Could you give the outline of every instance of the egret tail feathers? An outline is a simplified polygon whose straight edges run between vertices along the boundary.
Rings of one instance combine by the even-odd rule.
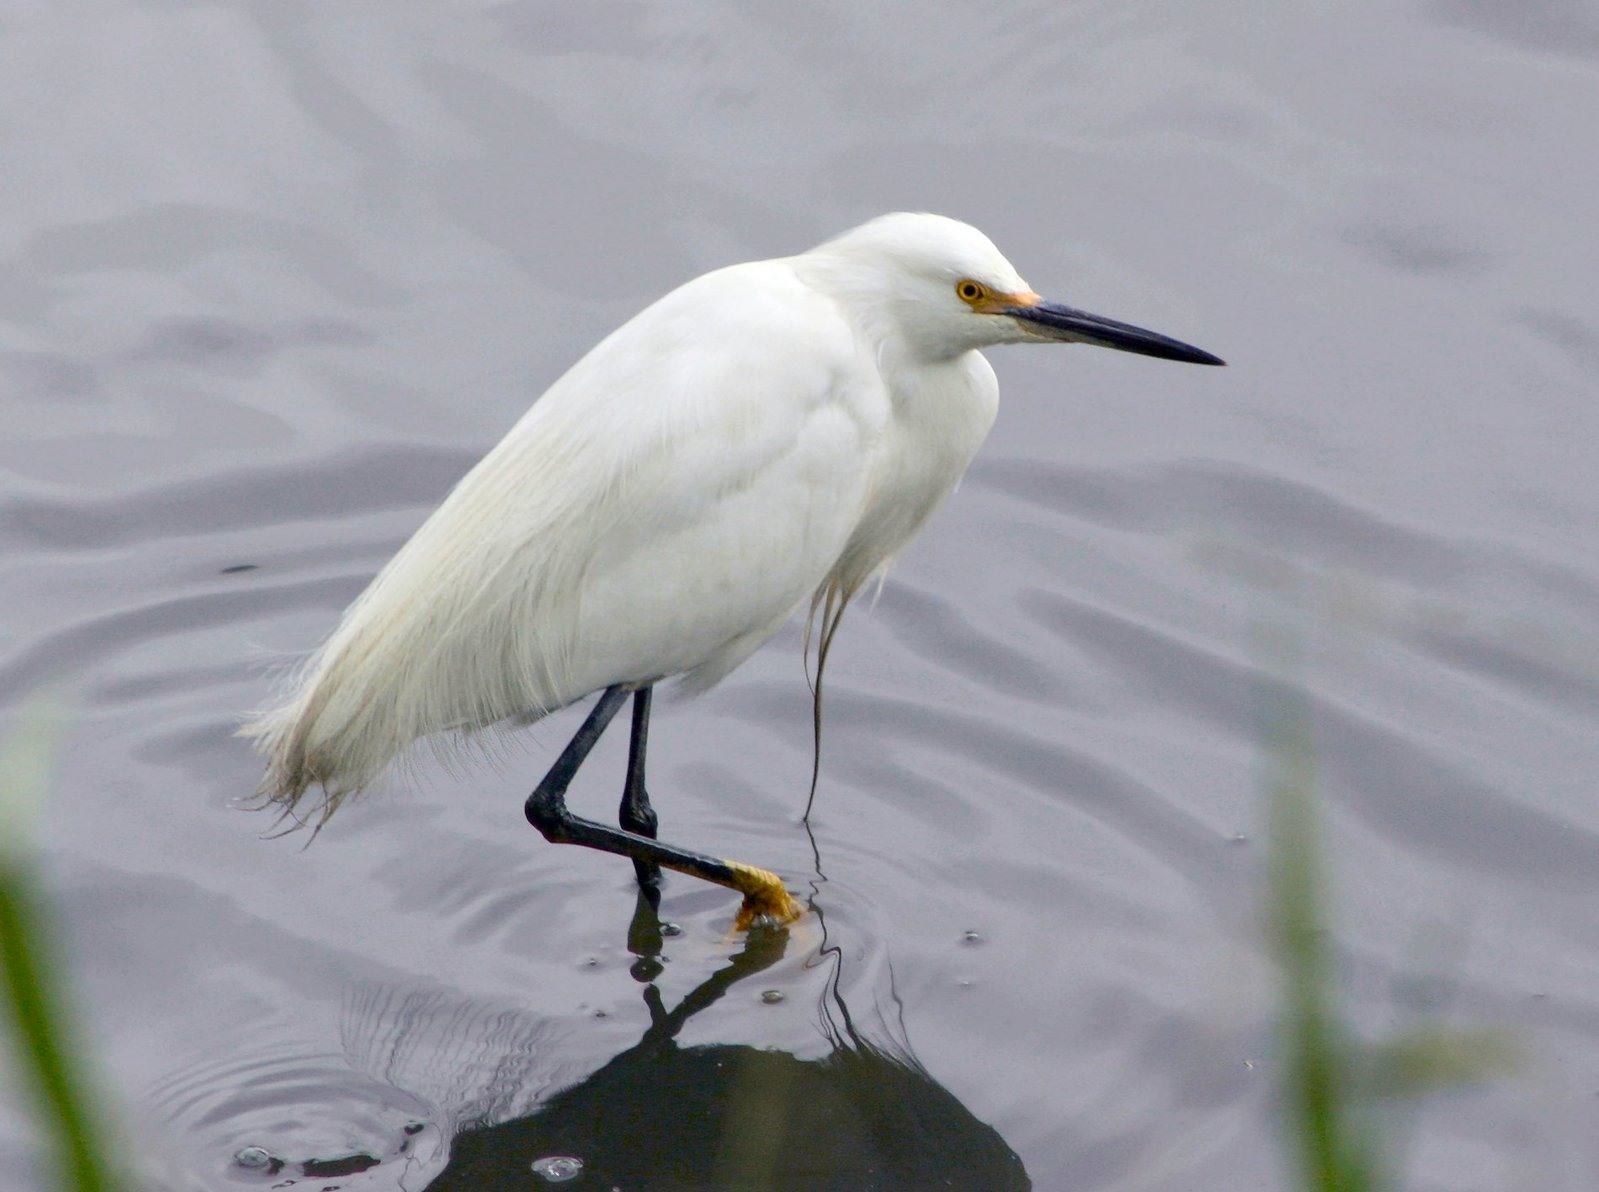
[[[383,623],[347,636],[342,630],[287,680],[281,701],[249,718],[239,731],[266,759],[266,771],[257,792],[261,807],[277,806],[297,826],[322,826],[345,801],[367,790],[419,740],[427,739],[447,764],[463,742],[481,731],[530,724],[558,706],[537,668],[494,667],[480,652],[463,646],[471,636],[450,635],[441,624],[427,624],[413,634]],[[436,648],[419,654],[396,645],[418,640],[432,642]]]
[[[399,748],[390,752],[372,740],[364,743],[350,731],[329,733],[323,722],[332,677],[314,656],[290,682],[284,699],[277,705],[260,710],[245,722],[236,734],[253,742],[257,752],[266,758],[266,770],[256,792],[259,807],[278,807],[282,818],[293,821],[292,829],[313,824],[317,831],[347,798],[358,794],[380,775]]]

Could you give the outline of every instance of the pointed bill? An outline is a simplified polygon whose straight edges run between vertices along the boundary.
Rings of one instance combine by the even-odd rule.
[[[1092,314],[1060,304],[1041,300],[1034,303],[1007,307],[1004,313],[1018,320],[1027,331],[1042,338],[1066,342],[1082,342],[1170,360],[1209,365],[1224,365],[1224,361],[1212,354],[1167,336],[1115,320]]]

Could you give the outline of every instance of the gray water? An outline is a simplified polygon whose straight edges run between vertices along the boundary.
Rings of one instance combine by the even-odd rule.
[[[1309,701],[1349,1015],[1375,1038],[1410,1025],[1419,994],[1436,1021],[1508,1026],[1522,1055],[1514,1071],[1424,1105],[1405,1155],[1411,1189],[1589,1189],[1599,1182],[1599,565],[1599,294],[1599,15],[1580,0],[1363,0],[1316,9],[1211,2],[899,5],[80,2],[0,12],[0,688],[8,707],[39,686],[63,685],[73,708],[43,839],[73,992],[136,1165],[174,1189],[269,1187],[234,1155],[255,1146],[288,1164],[364,1155],[380,1162],[317,1186],[419,1190],[444,1172],[460,1129],[526,1123],[617,1076],[634,1093],[685,1058],[773,1056],[767,1077],[724,1089],[737,1111],[800,1123],[803,1107],[770,1090],[882,1052],[861,1088],[905,1078],[949,1113],[942,1141],[1020,1163],[1038,1189],[1287,1188],[1277,1117],[1273,977],[1262,944],[1261,675],[1285,667]],[[909,207],[978,223],[1041,292],[1217,351],[1231,367],[1201,370],[1095,350],[1000,350],[1001,420],[968,481],[836,642],[814,843],[798,822],[810,775],[810,712],[795,628],[705,698],[657,707],[651,777],[665,837],[776,868],[819,909],[776,943],[733,937],[725,892],[673,880],[661,916],[682,929],[648,945],[625,862],[544,844],[523,822],[520,802],[582,713],[550,719],[502,767],[420,764],[303,847],[234,805],[259,776],[232,725],[267,693],[266,665],[308,649],[452,484],[562,369],[609,329],[679,281],[724,263],[797,251],[866,217]],[[0,1101],[0,1185],[45,1187],[23,1097],[8,1077]],[[712,1185],[753,1128],[654,1140]],[[595,815],[615,801],[625,743],[616,732],[586,769],[572,801]],[[543,1136],[498,1144],[509,1171],[548,1155]]]

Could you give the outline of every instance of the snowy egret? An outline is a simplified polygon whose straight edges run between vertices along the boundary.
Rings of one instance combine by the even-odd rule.
[[[675,289],[611,334],[555,382],[386,565],[298,673],[282,704],[259,713],[242,730],[268,759],[261,794],[292,816],[319,786],[318,826],[416,740],[528,723],[596,692],[604,694],[526,804],[527,819],[549,839],[632,857],[641,887],[654,896],[661,865],[730,887],[745,896],[739,919],[792,919],[801,911],[773,872],[660,844],[643,774],[652,687],[669,678],[701,691],[722,679],[805,605],[820,615],[819,668],[848,601],[890,562],[959,481],[997,414],[997,379],[979,348],[1016,342],[1084,342],[1177,361],[1217,365],[1219,358],[1168,337],[1041,299],[981,231],[943,216],[901,213],[880,217],[800,255],[721,268]],[[573,775],[630,693],[633,731],[617,829],[570,814],[563,797]]]

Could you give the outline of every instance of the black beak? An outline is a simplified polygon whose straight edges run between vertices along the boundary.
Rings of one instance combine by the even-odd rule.
[[[1224,365],[1225,361],[1212,354],[1169,337],[1131,325],[1050,302],[1040,302],[1034,305],[1010,307],[1003,312],[1029,325],[1025,329],[1041,338],[1067,342],[1082,342],[1175,361],[1211,365]]]

